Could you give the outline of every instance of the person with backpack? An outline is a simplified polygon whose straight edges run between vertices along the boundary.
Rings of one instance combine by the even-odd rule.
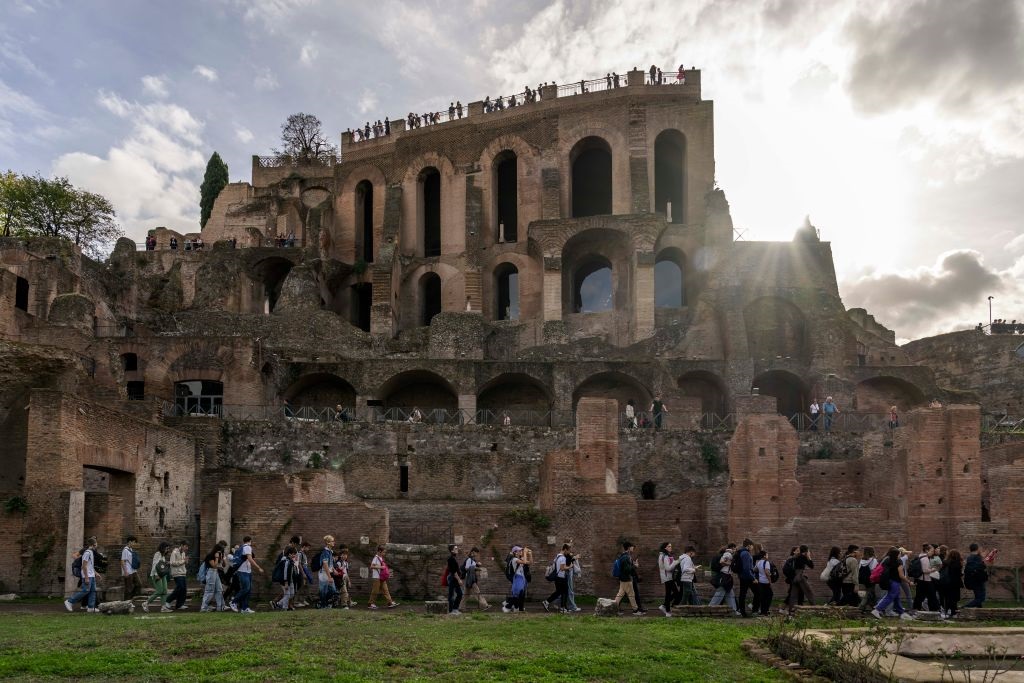
[[[913,620],[912,616],[905,611],[900,602],[901,591],[902,585],[910,585],[900,558],[899,549],[892,547],[882,562],[883,569],[878,582],[887,592],[871,612],[871,615],[877,619],[881,619],[883,614],[891,605],[901,620]]]
[[[298,550],[293,546],[289,545],[282,552],[274,567],[271,578],[272,582],[280,587],[282,591],[281,598],[270,603],[272,609],[279,610],[292,611],[296,608],[292,604],[296,591],[301,582],[301,570]]]
[[[787,598],[787,607],[792,611],[795,604],[814,604],[813,593],[805,574],[806,570],[815,568],[808,545],[802,544],[793,558],[791,586],[791,590]]]
[[[842,587],[842,572],[845,566],[840,558],[841,548],[837,546],[832,546],[829,552],[829,556],[826,565],[823,569],[819,578],[826,583],[831,592],[831,597],[826,605],[839,605],[842,595],[841,591]],[[842,565],[841,569],[836,568]]]
[[[712,563],[712,569],[717,563],[717,572],[713,573],[712,584],[716,590],[708,604],[713,606],[725,602],[737,617],[742,615],[737,608],[735,592],[735,577],[732,567],[734,556],[735,543],[731,543]]]
[[[143,612],[148,612],[150,604],[155,601],[163,601],[167,595],[167,582],[170,575],[170,567],[168,561],[168,556],[171,547],[169,543],[165,541],[160,543],[152,559],[149,579],[155,591],[142,603]]]
[[[674,579],[674,573],[682,561],[682,557],[676,559],[673,554],[673,547],[671,542],[663,542],[659,549],[658,563],[660,579],[664,587],[665,595],[664,601],[659,607],[660,611],[667,617],[671,617],[671,610],[677,599],[679,587]]]
[[[529,567],[533,560],[531,550],[525,547],[515,546],[512,549],[512,557],[509,562],[509,568],[513,577],[511,588],[512,596],[511,612],[524,612],[526,592],[529,581]]]
[[[161,611],[183,610],[188,608],[185,604],[187,593],[187,567],[189,559],[188,555],[189,545],[183,538],[171,552],[169,561],[170,569],[170,576],[175,585],[174,589],[165,601]]]
[[[789,605],[792,594],[794,589],[792,584],[795,578],[795,561],[799,548],[798,546],[793,546],[790,550],[789,556],[784,563],[782,569],[782,573],[784,581],[787,585],[787,594],[783,604]]]
[[[636,547],[631,542],[625,541],[622,545],[622,551],[613,564],[612,574],[619,582],[618,591],[613,601],[617,608],[623,597],[627,597],[630,605],[633,609],[632,614],[639,617],[643,613],[638,606],[635,597],[633,580],[635,572],[631,552]]]
[[[296,594],[298,598],[295,604],[296,607],[308,607],[311,600],[312,585],[314,581],[314,573],[313,568],[317,564],[315,560],[311,563],[311,544],[307,541],[302,540],[298,546],[298,557],[300,565],[300,569],[301,581],[297,589]]]
[[[873,547],[865,547],[862,552],[862,556],[858,564],[858,582],[864,591],[864,595],[860,600],[858,606],[862,613],[867,613],[874,607],[878,600],[876,588],[877,584],[871,581],[871,575],[878,563]]]
[[[462,573],[464,577],[464,587],[467,595],[477,599],[480,610],[483,611],[490,609],[491,605],[485,599],[480,589],[480,581],[479,570],[481,566],[479,560],[479,549],[473,546],[462,566]]]
[[[961,554],[957,549],[948,549],[939,582],[940,588],[940,608],[943,618],[952,618],[957,613],[961,587],[963,586],[963,562]]]
[[[324,535],[323,540],[324,546],[318,555],[318,573],[317,571],[319,604],[320,608],[331,608],[337,601],[337,593],[331,573],[334,562],[334,552],[335,538],[331,535]]]
[[[974,598],[963,607],[969,608],[982,608],[986,597],[986,585],[989,578],[987,567],[991,562],[984,558],[977,542],[969,545],[969,553],[964,565],[964,575],[963,582],[965,587],[973,592]]]
[[[846,606],[857,606],[859,603],[859,598],[856,589],[859,573],[860,561],[860,553],[859,546],[851,544],[849,545],[843,561],[844,572],[841,580],[842,596],[839,604]]]
[[[142,588],[140,578],[138,573],[141,563],[140,557],[135,548],[138,542],[134,535],[129,535],[126,540],[126,543],[122,551],[120,564],[124,586],[124,600],[130,601],[142,592]]]
[[[78,573],[75,574],[75,565],[72,566],[72,573],[81,579],[81,586],[76,593],[64,601],[64,606],[68,612],[73,611],[74,604],[80,601],[87,605],[87,613],[98,613],[96,606],[96,577],[97,573],[95,555],[98,542],[94,535],[86,541],[86,546],[81,553],[80,557],[75,560],[78,566]]]
[[[932,580],[931,571],[931,559],[935,553],[935,549],[931,544],[925,543],[922,547],[922,552],[911,560],[908,567],[908,577],[915,582],[916,590],[912,607],[915,611],[923,608],[926,602],[929,611],[938,611],[939,608],[936,591],[937,582]]]
[[[675,570],[673,575],[678,587],[677,597],[673,605],[695,605],[700,604],[694,586],[695,573],[701,566],[694,564],[693,560],[697,552],[695,546],[689,545],[685,549]]]
[[[568,587],[567,573],[571,571],[567,559],[569,548],[568,544],[564,543],[561,549],[548,569],[545,578],[554,582],[554,590],[547,600],[542,600],[542,605],[545,611],[550,611],[551,602],[558,599],[561,613],[567,613]]]
[[[754,566],[754,572],[757,584],[754,594],[754,612],[768,617],[773,597],[772,583],[778,580],[778,572],[769,560],[767,551],[761,550],[758,554]]]
[[[455,544],[448,544],[449,555],[444,575],[444,583],[447,587],[448,597],[448,614],[457,615],[461,614],[458,608],[461,604],[464,594],[463,586],[464,580],[461,574],[461,567],[458,559],[459,547]]]
[[[252,536],[245,536],[233,560],[237,567],[235,574],[239,581],[239,589],[229,606],[233,611],[248,614],[256,613],[250,607],[249,602],[252,584],[252,571],[254,567],[261,575],[265,572],[254,559],[253,542]]]
[[[392,608],[397,607],[398,603],[393,600],[389,590],[388,581],[391,573],[385,559],[386,548],[382,545],[378,545],[375,556],[371,561],[370,567],[372,583],[368,609],[373,610],[378,609],[375,601],[378,594],[382,595],[388,602],[387,607]]]
[[[574,554],[570,551],[566,556],[566,558],[569,569],[567,572],[567,583],[568,587],[567,596],[567,611],[571,613],[581,612],[583,610],[575,603],[575,596],[574,587],[576,579],[580,577],[582,573],[579,556]],[[567,542],[571,550],[572,541]]]
[[[336,589],[339,595],[339,604],[342,609],[348,609],[358,604],[354,601],[352,601],[350,596],[351,586],[351,581],[349,569],[349,548],[345,545],[341,545],[336,551],[335,555],[334,568],[333,573]]]
[[[747,613],[747,592],[753,592],[753,606],[755,613],[758,603],[757,596],[758,584],[754,570],[754,561],[751,551],[754,543],[749,539],[744,539],[743,543],[736,556],[736,565],[740,587],[738,598],[738,605],[741,616],[745,618],[752,616]]]
[[[209,612],[213,611],[222,612],[228,609],[225,604],[219,570],[223,559],[223,551],[220,545],[215,545],[213,549],[205,556],[202,565],[203,571],[204,592],[199,612]],[[215,603],[215,608],[210,604]]]

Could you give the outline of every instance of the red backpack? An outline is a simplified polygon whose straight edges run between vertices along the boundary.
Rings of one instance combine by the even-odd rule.
[[[870,581],[872,584],[876,584],[880,583],[883,574],[886,568],[884,562],[879,562],[871,572],[870,577]]]

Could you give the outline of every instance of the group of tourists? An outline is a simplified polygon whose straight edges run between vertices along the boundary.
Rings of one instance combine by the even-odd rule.
[[[666,415],[669,411],[660,394],[656,394],[650,405],[646,414],[638,413],[636,403],[632,398],[627,400],[624,413],[624,427],[628,429],[647,428],[662,429]]]
[[[195,238],[187,238],[183,240],[183,249],[186,251],[197,251],[205,249],[205,244],[200,236]],[[147,250],[154,250],[156,247],[156,239],[153,235],[146,238]],[[179,246],[178,239],[172,235],[169,240],[169,250],[177,250]]]

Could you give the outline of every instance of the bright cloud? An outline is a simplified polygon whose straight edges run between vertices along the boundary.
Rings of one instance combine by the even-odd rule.
[[[212,83],[217,81],[219,77],[217,71],[210,67],[202,65],[196,65],[192,72],[194,73],[207,81]]]
[[[235,135],[239,142],[246,144],[250,143],[254,138],[254,134],[248,129],[244,127],[240,127],[235,130]]]
[[[258,71],[253,81],[253,87],[258,91],[270,91],[275,90],[279,87],[279,83],[276,77],[269,68],[264,68]]]
[[[151,75],[147,75],[141,79],[143,86],[145,92],[158,98],[165,98],[169,95],[167,88],[165,78]]]

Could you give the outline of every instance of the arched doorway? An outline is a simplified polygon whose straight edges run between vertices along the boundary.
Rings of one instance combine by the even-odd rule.
[[[588,313],[612,310],[614,306],[614,291],[613,274],[611,262],[602,256],[592,255],[583,260],[574,270],[572,279],[573,285],[573,312]]]
[[[517,230],[518,210],[517,178],[518,162],[516,154],[510,150],[505,150],[495,157],[493,168],[492,183],[494,190],[494,197],[493,202],[495,221],[495,240],[500,243],[505,242],[516,242],[518,238]]]
[[[351,295],[350,310],[350,322],[354,325],[365,331],[369,332],[371,328],[372,284],[368,283],[359,283],[354,285],[350,289]]]
[[[680,308],[686,305],[685,280],[685,254],[677,248],[668,248],[660,251],[657,256],[654,270],[655,282],[655,308]]]
[[[650,406],[653,397],[651,392],[635,378],[619,371],[604,371],[591,376],[582,381],[573,392],[573,405],[574,411],[581,398],[586,397],[611,398],[617,401],[619,414],[623,415],[628,401],[632,399],[638,412],[646,411]]]
[[[220,381],[204,380],[186,380],[175,382],[174,389],[176,413],[180,415],[221,415],[223,403],[223,385]]]
[[[456,411],[458,407],[458,400],[456,392],[449,382],[435,373],[424,370],[411,370],[392,377],[382,386],[378,394],[385,407],[407,410],[418,407],[422,411],[437,410]]]
[[[895,377],[874,377],[858,383],[855,389],[856,408],[858,412],[881,413],[887,413],[894,404],[900,412],[924,404],[926,400],[924,394],[918,387],[911,383]]]
[[[421,171],[418,181],[418,208],[424,257],[430,257],[441,256],[441,175],[437,168],[429,167]]]
[[[683,396],[701,399],[701,413],[723,416],[728,413],[726,385],[720,376],[708,371],[692,371],[684,374],[677,380],[677,387]]]
[[[752,387],[757,388],[761,395],[774,396],[777,400],[777,409],[779,413],[789,419],[796,415],[801,415],[806,412],[812,398],[807,385],[802,379],[790,372],[781,370],[771,370],[758,375],[754,380]]]
[[[685,223],[684,189],[685,185],[685,138],[678,130],[665,130],[658,135],[655,141],[655,211],[666,215],[670,223]]]
[[[591,136],[578,141],[570,153],[571,175],[571,191],[572,217],[581,217],[612,214],[612,154],[610,145],[601,137]]]
[[[362,260],[368,263],[372,263],[374,259],[373,222],[374,211],[373,190],[373,184],[368,180],[361,180],[355,188],[355,204],[356,214],[355,227],[356,231],[355,252],[355,261]]]
[[[350,383],[335,375],[327,373],[315,373],[301,377],[285,390],[282,397],[289,401],[294,407],[304,407],[331,408],[340,405],[351,410],[355,408],[357,392]]]
[[[550,415],[551,399],[547,388],[534,378],[522,373],[507,373],[494,378],[483,386],[478,394],[477,401],[478,421],[483,424],[502,424],[504,416],[508,415],[512,425],[537,424],[550,424]]]
[[[292,261],[282,258],[272,257],[259,262],[254,267],[252,272],[256,280],[262,283],[263,289],[263,313],[268,314],[274,311],[281,292],[284,282],[293,265]]]
[[[420,308],[420,326],[428,326],[435,315],[442,311],[442,285],[440,277],[437,273],[430,272],[424,274],[420,279],[419,286]]]
[[[519,276],[517,267],[510,263],[501,263],[494,272],[496,300],[495,319],[500,320],[518,320],[520,316],[519,293]]]

